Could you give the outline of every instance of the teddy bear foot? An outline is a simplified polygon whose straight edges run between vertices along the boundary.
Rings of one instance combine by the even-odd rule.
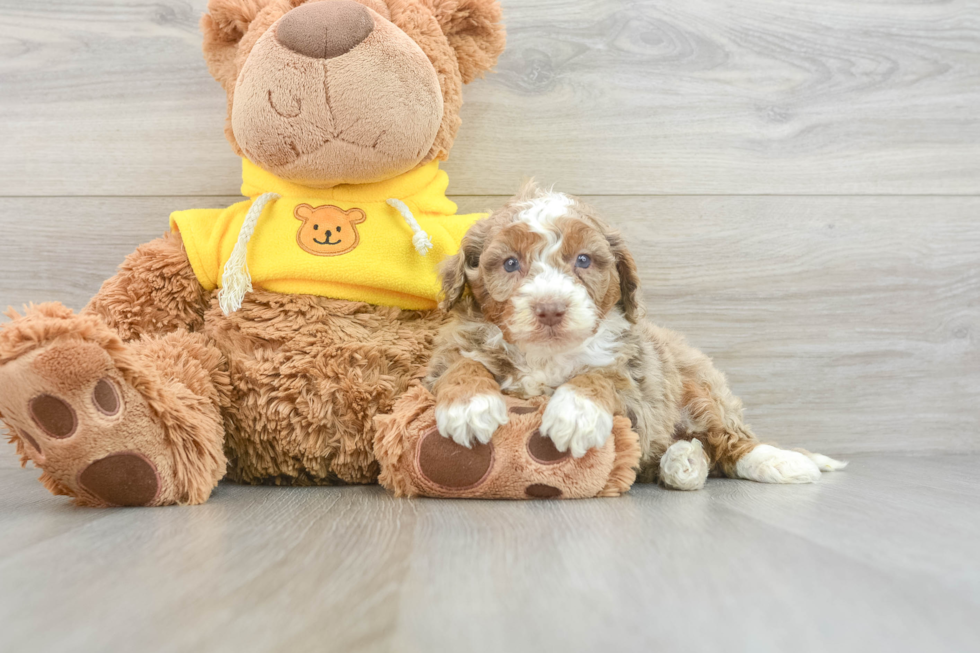
[[[41,480],[52,493],[72,497],[77,504],[88,506],[150,506],[204,502],[224,470],[221,427],[216,407],[208,405],[175,376],[196,371],[187,359],[189,342],[143,341],[134,345],[125,344],[95,315],[76,315],[58,304],[35,306],[0,329],[0,414],[25,465],[28,459],[43,471]]]
[[[629,490],[635,479],[641,453],[638,439],[626,416],[613,419],[612,435],[601,446],[588,450],[584,456],[576,458],[569,452],[560,452],[551,440],[540,433],[546,406],[542,397],[528,401],[506,398],[509,421],[497,429],[489,443],[465,447],[440,434],[436,421],[434,396],[420,385],[415,385],[399,399],[391,414],[376,416],[375,454],[381,466],[379,482],[398,496],[425,496],[445,498],[512,499],[566,499],[619,496]]]

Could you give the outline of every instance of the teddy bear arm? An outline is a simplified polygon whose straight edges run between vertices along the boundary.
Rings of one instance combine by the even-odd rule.
[[[170,232],[162,237],[141,245],[127,257],[114,276],[105,281],[83,312],[97,314],[126,341],[137,339],[144,335],[158,335],[184,329],[197,332],[203,325],[203,315],[209,303],[210,293],[201,286],[190,264],[179,232]]]

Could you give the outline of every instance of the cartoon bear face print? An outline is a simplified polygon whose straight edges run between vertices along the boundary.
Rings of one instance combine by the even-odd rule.
[[[300,204],[294,211],[294,216],[303,222],[297,234],[297,242],[302,249],[309,253],[320,256],[336,256],[348,253],[359,245],[359,236],[356,226],[366,220],[366,215],[363,210],[355,208],[345,211],[336,206],[328,205],[313,207],[308,204]]]

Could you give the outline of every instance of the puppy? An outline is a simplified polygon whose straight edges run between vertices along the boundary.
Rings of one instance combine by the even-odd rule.
[[[822,471],[840,470],[845,464],[818,454],[785,450],[759,443],[742,418],[742,406],[710,359],[675,333],[645,321],[637,268],[619,233],[600,220],[592,210],[574,198],[528,185],[502,208],[469,229],[458,254],[446,261],[442,269],[444,307],[450,318],[438,338],[425,382],[436,398],[436,415],[439,432],[464,446],[489,442],[497,428],[509,420],[502,393],[526,397],[550,395],[540,432],[553,441],[557,449],[581,458],[590,448],[602,446],[610,434],[614,415],[627,415],[639,437],[643,453],[639,479],[682,490],[700,489],[709,473],[770,483],[803,483],[817,481]]]

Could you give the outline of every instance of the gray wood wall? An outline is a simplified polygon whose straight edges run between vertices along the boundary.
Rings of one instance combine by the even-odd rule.
[[[447,168],[454,198],[466,209],[495,208],[529,175],[586,198],[622,227],[642,266],[647,301],[656,320],[686,333],[723,368],[748,407],[748,418],[763,439],[835,453],[980,449],[980,2],[963,0],[741,0],[504,0],[510,42],[496,73],[466,88],[463,127]],[[79,308],[134,246],[163,233],[171,210],[228,204],[237,199],[239,164],[223,139],[224,95],[203,66],[197,22],[206,0],[0,0],[0,305],[55,299]]]

